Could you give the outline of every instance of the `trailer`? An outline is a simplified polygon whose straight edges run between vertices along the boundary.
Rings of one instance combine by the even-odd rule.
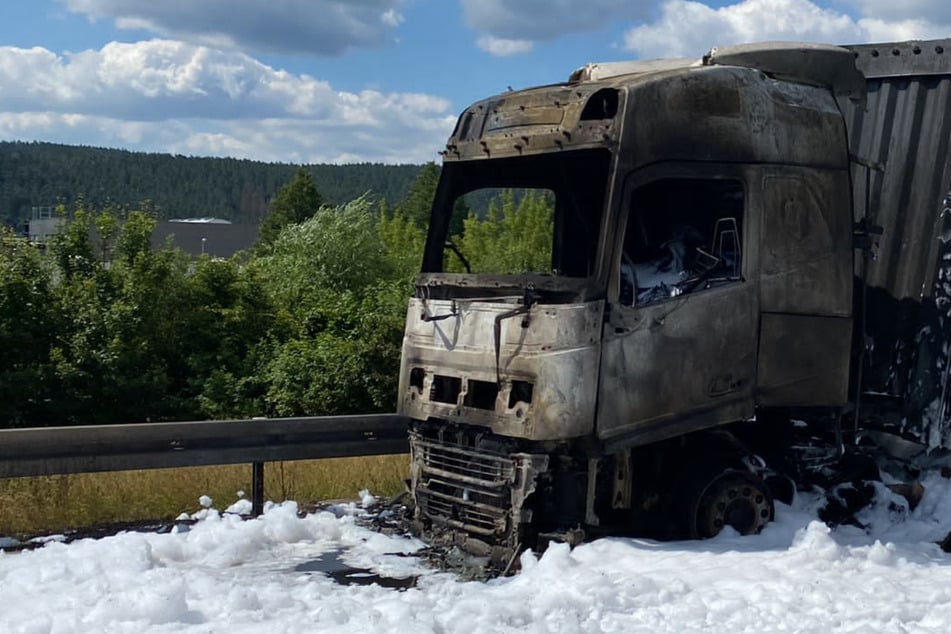
[[[413,526],[433,543],[462,549],[505,571],[521,549],[611,533],[705,538],[729,526],[742,533],[757,533],[774,517],[774,499],[789,501],[797,487],[848,482],[884,466],[913,478],[915,469],[939,464],[951,442],[948,375],[951,370],[951,228],[947,197],[951,191],[951,40],[842,47],[800,43],[766,43],[715,48],[702,58],[588,64],[560,84],[504,93],[475,103],[462,112],[446,146],[420,274],[408,306],[398,397],[398,412],[411,419]],[[539,270],[446,272],[450,259],[466,259],[449,238],[451,215],[460,197],[502,189],[539,191],[554,199],[550,268]],[[899,462],[876,463],[886,453]]]

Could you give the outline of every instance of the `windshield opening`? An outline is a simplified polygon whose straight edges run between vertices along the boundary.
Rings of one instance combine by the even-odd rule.
[[[610,159],[610,154],[605,148],[511,158],[448,163],[444,165],[432,215],[422,272],[451,272],[500,275],[545,274],[581,278],[594,277]]]

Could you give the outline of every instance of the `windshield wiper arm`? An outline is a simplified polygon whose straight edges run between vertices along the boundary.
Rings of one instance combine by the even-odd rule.
[[[471,267],[467,259],[462,253],[456,245],[451,240],[447,239],[445,242],[445,247],[450,249],[459,259],[465,268],[467,273],[472,274]]]

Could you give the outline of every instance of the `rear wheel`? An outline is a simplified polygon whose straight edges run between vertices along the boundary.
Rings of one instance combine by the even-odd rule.
[[[774,517],[774,503],[768,487],[761,479],[749,472],[732,469],[728,469],[716,475],[700,488],[689,507],[688,520],[688,529],[692,538],[704,539],[715,536],[726,526],[730,526],[740,534],[746,535],[759,533]]]

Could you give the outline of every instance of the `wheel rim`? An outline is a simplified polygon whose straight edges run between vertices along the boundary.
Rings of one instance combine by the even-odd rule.
[[[740,534],[745,535],[758,533],[772,520],[774,513],[773,501],[767,486],[758,478],[752,474],[730,470],[719,475],[709,482],[700,495],[694,508],[693,536],[697,538],[706,538],[715,536],[726,526],[730,526]]]

